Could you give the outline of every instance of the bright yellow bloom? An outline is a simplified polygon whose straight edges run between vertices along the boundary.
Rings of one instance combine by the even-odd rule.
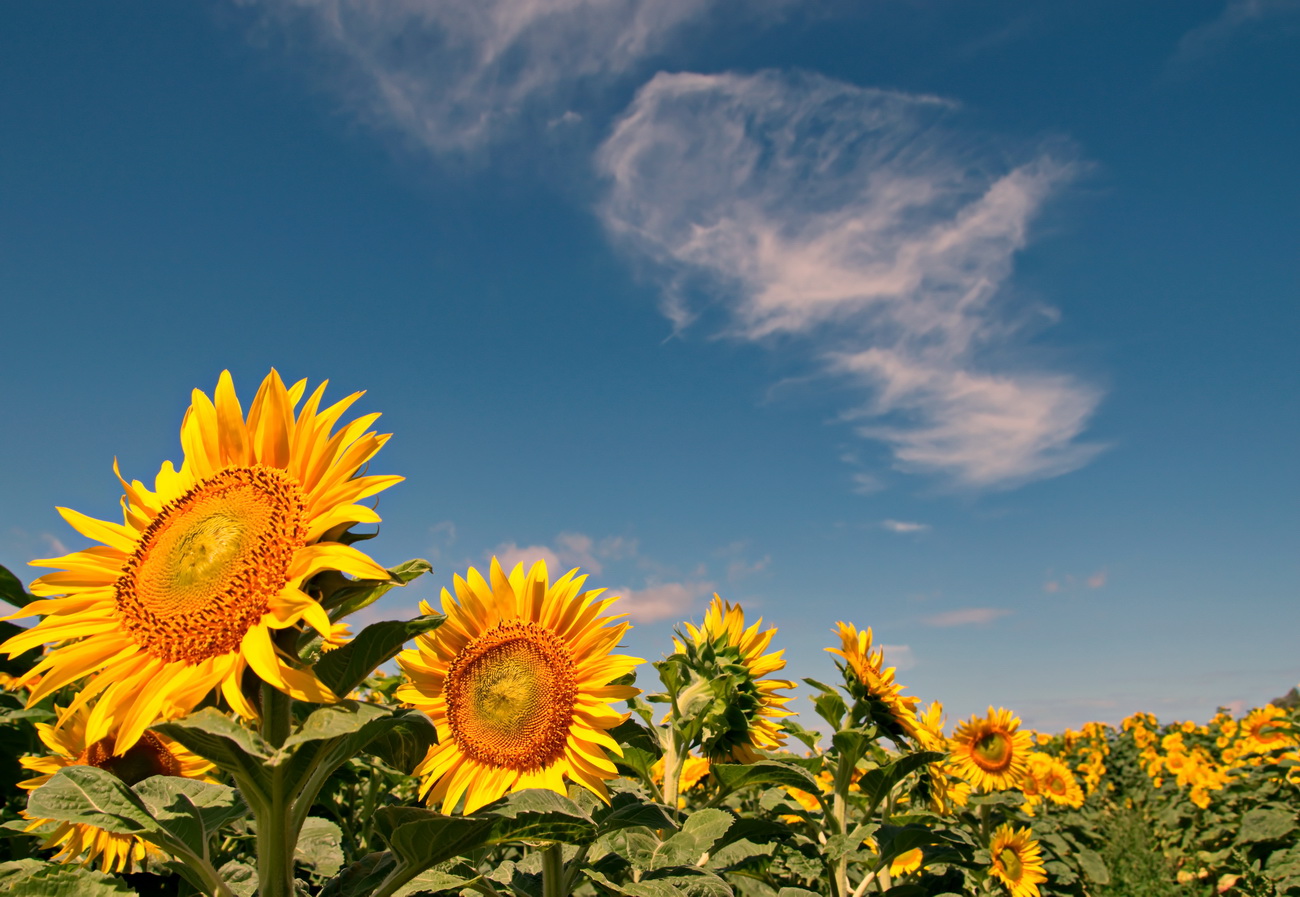
[[[1083,790],[1067,765],[1057,758],[1045,755],[1035,754],[1030,761],[1043,756],[1044,760],[1038,760],[1034,775],[1041,789],[1042,795],[1055,803],[1075,808],[1081,807],[1085,799]],[[1031,769],[1036,764],[1031,761]]]
[[[1240,752],[1244,754],[1253,753],[1266,753],[1275,749],[1294,746],[1297,742],[1290,734],[1278,727],[1286,722],[1286,712],[1269,703],[1263,707],[1252,710],[1241,723],[1239,736],[1241,741]]]
[[[860,633],[853,624],[839,621],[835,630],[841,639],[841,648],[826,648],[825,650],[844,659],[857,681],[865,690],[870,699],[884,706],[886,729],[894,728],[896,732],[886,731],[886,735],[904,734],[915,739],[917,735],[915,715],[920,701],[918,697],[901,695],[902,687],[895,682],[895,667],[884,668],[883,648],[872,651],[872,631],[870,627]]]
[[[397,662],[408,679],[395,694],[430,716],[440,738],[414,772],[423,779],[420,795],[451,813],[464,795],[467,814],[509,793],[535,787],[566,794],[566,777],[608,801],[606,782],[619,774],[605,751],[621,756],[621,747],[607,732],[627,718],[609,705],[640,694],[636,687],[612,683],[645,661],[611,653],[631,625],[616,615],[602,616],[618,598],[597,599],[604,590],[581,591],[586,578],[573,569],[549,586],[546,565],[539,561],[526,573],[520,564],[507,576],[494,557],[487,581],[474,569],[454,580],[455,598],[444,588],[441,603],[446,622],[399,655]],[[424,613],[434,612],[427,602],[420,602]]]
[[[1021,721],[1008,710],[990,706],[986,718],[974,717],[958,726],[950,742],[954,763],[959,774],[977,788],[988,791],[1015,788],[1028,768],[1028,757],[1031,745],[1028,734],[1017,730]]]
[[[901,876],[919,870],[923,864],[923,850],[918,847],[901,853],[892,860],[889,871],[891,876]]]
[[[315,575],[328,569],[367,578],[387,578],[387,572],[359,550],[331,539],[354,523],[378,523],[378,514],[359,503],[403,479],[395,476],[364,476],[359,473],[390,437],[367,430],[379,415],[365,415],[333,433],[334,425],[361,392],[320,411],[324,382],[294,415],[306,388],[305,379],[287,389],[274,369],[262,384],[245,419],[228,371],[221,374],[212,400],[196,389],[180,430],[184,460],[179,470],[164,462],[152,488],[122,479],[124,522],[118,525],[59,508],[72,527],[100,544],[61,557],[32,563],[61,570],[42,576],[31,585],[31,593],[44,597],[13,616],[43,615],[40,624],[0,645],[11,656],[42,644],[56,644],[30,674],[43,676],[28,698],[32,704],[68,683],[91,675],[70,711],[97,698],[86,725],[92,743],[115,731],[117,753],[128,750],[154,721],[186,714],[217,687],[240,716],[256,716],[240,688],[245,669],[297,699],[323,703],[336,698],[310,672],[300,669],[275,646],[272,633],[304,622],[327,637],[332,629],[324,608],[302,588]]]
[[[1032,830],[1027,827],[1016,830],[1009,824],[1002,824],[995,832],[989,848],[992,860],[991,874],[1006,885],[1012,897],[1040,897],[1038,884],[1046,881],[1040,846],[1032,837]]]
[[[36,724],[38,735],[53,754],[38,757],[28,756],[20,758],[21,765],[39,775],[17,784],[25,790],[33,790],[44,784],[59,770],[74,765],[94,766],[109,771],[130,786],[152,775],[165,775],[204,779],[213,766],[167,737],[148,731],[120,756],[112,753],[112,736],[88,743],[86,737],[88,710],[84,707],[67,714],[59,727],[44,723]],[[62,862],[80,861],[85,865],[98,864],[104,872],[127,872],[146,859],[163,860],[167,857],[151,844],[133,835],[113,833],[88,824],[60,822],[45,837],[42,849],[59,848],[54,860]],[[51,823],[48,819],[27,817],[31,820],[26,830],[33,831]]]
[[[795,688],[795,682],[765,677],[785,667],[784,649],[765,654],[777,630],[775,626],[761,632],[762,617],[746,628],[743,608],[722,600],[716,593],[700,626],[687,622],[683,625],[696,648],[710,645],[717,654],[734,651],[749,675],[745,687],[750,706],[739,708],[744,715],[745,729],[730,737],[713,760],[730,760],[741,763],[751,763],[763,758],[756,751],[778,749],[787,736],[777,720],[793,714],[784,707],[794,697],[778,694],[781,690]],[[674,638],[678,652],[684,651],[686,647]]]

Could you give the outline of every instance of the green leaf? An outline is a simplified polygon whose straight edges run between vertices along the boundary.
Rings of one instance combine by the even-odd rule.
[[[820,788],[814,776],[800,766],[790,763],[773,760],[762,760],[752,764],[716,764],[712,766],[712,772],[721,785],[725,793],[756,785],[781,785],[811,792],[815,794],[820,792]]]
[[[408,897],[423,893],[430,894],[461,889],[473,883],[481,877],[465,863],[446,863],[432,869],[425,870],[394,892],[393,897]]]
[[[801,888],[795,887],[782,887],[778,892],[777,897],[821,897],[818,893]]]
[[[393,725],[380,733],[364,748],[366,752],[378,757],[394,769],[406,775],[411,775],[416,767],[426,756],[430,747],[437,743],[437,730],[428,716],[417,710],[411,710],[395,715]]]
[[[21,608],[31,601],[36,600],[34,596],[27,592],[19,579],[4,566],[0,564],[0,599],[16,608]]]
[[[406,642],[422,634],[432,631],[442,624],[444,617],[438,613],[416,617],[408,621],[382,621],[366,627],[351,641],[339,648],[322,656],[313,669],[318,678],[338,696],[346,696],[365,680],[379,666],[396,656]]]
[[[403,864],[422,870],[480,848],[519,841],[553,841],[567,843],[585,843],[595,838],[595,826],[575,804],[554,792],[530,789],[513,794],[503,802],[494,805],[494,810],[469,816],[445,816],[433,811],[410,808],[380,808],[375,814],[381,833],[386,830],[391,849]],[[397,817],[380,822],[384,817]]]
[[[1111,880],[1109,869],[1100,854],[1088,848],[1079,848],[1074,854],[1080,868],[1088,878],[1098,885],[1108,885]]]
[[[663,842],[654,851],[647,866],[650,870],[698,864],[701,859],[726,832],[735,819],[731,814],[719,809],[703,809],[691,814],[684,823],[681,830]]]
[[[225,884],[239,897],[254,897],[258,891],[258,882],[256,870],[253,866],[232,860],[221,867],[218,872]]]
[[[319,897],[369,897],[396,867],[397,863],[392,853],[387,851],[369,853],[341,871],[341,873],[327,882],[320,892]]]
[[[89,766],[74,765],[61,769],[44,784],[30,793],[27,808],[29,815],[38,818],[46,818],[59,822],[85,823],[119,834],[137,834],[155,830],[159,827],[138,796],[129,789],[115,776],[104,770]]]
[[[295,747],[309,742],[333,740],[355,734],[376,720],[391,718],[394,712],[384,705],[348,700],[318,708],[307,717],[295,732],[287,737],[281,749],[282,756],[287,756]],[[277,758],[272,765],[282,762]]]
[[[177,840],[185,844],[198,856],[207,854],[209,840],[224,825],[246,815],[246,809],[233,788],[226,786],[183,777],[153,776],[139,783],[134,790],[157,823]]]
[[[308,817],[301,828],[295,852],[297,862],[310,867],[317,877],[327,878],[335,875],[343,865],[342,833],[338,826],[331,821],[317,817]]]
[[[847,711],[847,706],[838,693],[831,691],[814,696],[813,701],[814,707],[819,716],[829,724],[833,730],[839,728]]]
[[[610,758],[619,769],[647,781],[652,778],[651,769],[657,760],[659,755],[634,747],[624,747],[623,756],[619,757],[611,754]]]
[[[945,755],[939,752],[929,751],[921,751],[903,756],[885,766],[863,772],[858,784],[862,792],[873,807],[886,797],[899,782],[911,773],[931,763],[941,761]]]
[[[327,606],[332,609],[331,618],[336,621],[350,615],[376,601],[394,587],[406,585],[421,575],[432,571],[431,563],[422,559],[413,559],[388,570],[390,576],[389,580],[354,580],[330,592],[327,601]]]
[[[0,892],[9,897],[120,897],[134,893],[122,879],[79,866],[45,863],[33,860],[20,860],[0,864]]]
[[[651,755],[656,759],[662,755],[662,749],[654,733],[649,729],[629,718],[606,733],[622,746],[636,748]]]
[[[1294,811],[1263,807],[1249,810],[1241,820],[1240,830],[1235,843],[1243,844],[1281,840],[1296,829],[1296,817]]]
[[[678,825],[673,812],[665,805],[647,800],[635,794],[627,792],[622,792],[611,795],[611,805],[607,810],[602,806],[593,815],[598,834],[602,836],[624,828],[637,827],[644,827],[652,829],[676,829]]]
[[[233,775],[241,786],[253,789],[252,799],[265,801],[271,785],[270,763],[273,749],[260,735],[246,728],[213,708],[204,708],[182,719],[155,724],[153,729],[175,740],[188,749],[213,763],[220,769]]]

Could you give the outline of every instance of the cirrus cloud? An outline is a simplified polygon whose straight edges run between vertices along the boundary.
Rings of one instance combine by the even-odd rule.
[[[1015,254],[1025,246],[1030,223],[1045,202],[1081,168],[1072,149],[1062,144],[1017,153],[997,142],[965,132],[956,122],[955,104],[940,98],[858,87],[816,75],[769,72],[754,74],[659,74],[642,88],[597,155],[597,164],[609,187],[599,211],[611,235],[634,254],[651,259],[664,273],[663,310],[680,332],[713,305],[723,309],[722,334],[736,340],[800,345],[819,368],[868,396],[843,416],[859,421],[858,434],[891,447],[897,469],[944,475],[963,487],[1003,487],[1064,473],[1087,463],[1102,447],[1078,441],[1102,394],[1074,375],[1032,365],[1018,338],[1030,323],[1055,319],[1052,308],[1011,309],[1002,296]]]

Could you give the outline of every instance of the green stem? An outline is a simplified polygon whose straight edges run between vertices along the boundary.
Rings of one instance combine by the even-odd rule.
[[[257,816],[257,856],[259,883],[259,894],[263,897],[293,897],[294,850],[298,829],[289,824],[287,800],[289,783],[284,780],[285,771],[282,763],[273,769],[267,804]],[[262,709],[262,735],[269,743],[278,748],[288,737],[292,722],[292,699],[269,684],[263,683],[261,687]]]
[[[543,890],[543,897],[568,897],[568,890],[565,878],[565,867],[563,857],[563,846],[558,842],[550,845],[544,849],[542,856]]]
[[[845,836],[848,830],[847,821],[847,795],[851,778],[851,771],[856,765],[856,758],[842,753],[837,763],[832,804],[832,812],[833,832]],[[832,862],[831,881],[836,897],[847,897],[850,893],[848,875],[848,858],[842,851],[840,856]]]

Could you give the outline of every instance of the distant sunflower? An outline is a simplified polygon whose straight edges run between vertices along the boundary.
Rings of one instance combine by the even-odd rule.
[[[827,652],[837,655],[847,661],[847,672],[851,672],[864,697],[873,704],[873,716],[891,738],[904,735],[910,738],[918,738],[916,714],[920,699],[914,696],[902,696],[902,687],[895,682],[893,667],[885,668],[882,648],[872,651],[872,631],[870,627],[860,633],[854,625],[840,621],[835,629],[841,640],[841,648],[825,648]]]
[[[320,411],[325,382],[312,393],[295,419],[294,410],[306,390],[305,379],[287,389],[274,369],[262,383],[245,419],[228,371],[220,374],[213,401],[196,389],[180,430],[184,459],[179,471],[165,461],[152,489],[122,479],[124,523],[104,522],[61,507],[60,514],[80,533],[100,543],[62,557],[31,563],[61,570],[33,581],[30,592],[41,597],[13,617],[43,615],[43,621],[0,646],[12,656],[42,644],[57,644],[26,677],[42,676],[28,699],[32,704],[65,684],[92,675],[69,710],[97,699],[86,723],[88,741],[95,742],[116,731],[115,753],[126,752],[159,717],[182,716],[218,687],[240,716],[257,716],[239,688],[245,668],[294,698],[321,703],[335,698],[312,674],[286,661],[273,643],[272,632],[304,622],[328,638],[332,628],[325,610],[302,586],[320,571],[333,570],[368,578],[387,578],[387,572],[361,551],[329,539],[352,523],[378,523],[378,514],[358,502],[400,481],[402,477],[358,475],[389,437],[367,430],[379,415],[365,415],[333,433],[335,424],[361,392]]]
[[[953,760],[959,774],[977,788],[987,791],[1001,790],[1017,787],[1028,766],[1030,739],[1026,732],[1018,731],[1020,721],[1010,711],[1000,708],[996,711],[990,706],[986,718],[974,717],[958,726],[950,741]]]
[[[1278,748],[1293,746],[1296,741],[1285,728],[1287,721],[1285,711],[1271,704],[1250,711],[1240,724],[1241,754],[1265,753]]]
[[[742,669],[743,681],[729,709],[739,710],[742,725],[726,727],[726,732],[712,744],[703,746],[710,760],[752,763],[762,758],[756,751],[777,749],[784,743],[785,733],[777,720],[793,714],[783,707],[794,697],[778,694],[781,690],[795,687],[795,682],[764,677],[785,667],[784,650],[764,654],[778,630],[774,627],[761,631],[762,617],[746,628],[743,609],[737,604],[726,603],[716,592],[699,628],[687,621],[684,625],[691,642],[689,646],[674,638],[677,651],[697,654],[707,646],[715,657]]]
[[[470,813],[510,792],[536,787],[566,794],[565,776],[608,801],[606,782],[618,774],[606,751],[622,756],[621,747],[607,732],[628,717],[609,705],[640,693],[636,687],[611,683],[645,661],[611,653],[631,624],[603,615],[617,598],[597,600],[603,590],[581,591],[586,578],[573,569],[549,586],[546,565],[539,561],[526,574],[520,564],[507,576],[494,557],[487,581],[474,569],[454,580],[455,598],[444,588],[441,602],[446,621],[399,655],[397,662],[408,679],[396,692],[398,698],[427,713],[436,727],[440,739],[414,772],[423,779],[420,795],[451,813],[464,795],[464,813]],[[425,613],[434,612],[427,602],[420,603]]]
[[[147,730],[122,756],[112,754],[112,736],[90,743],[86,739],[87,709],[81,708],[65,716],[60,727],[40,722],[36,727],[40,738],[52,753],[46,756],[19,758],[22,765],[39,776],[18,783],[19,787],[31,791],[43,785],[59,770],[74,765],[94,766],[111,772],[129,786],[154,775],[164,775],[203,778],[214,766],[165,736]],[[44,836],[43,849],[59,848],[54,860],[62,862],[80,861],[85,865],[99,864],[104,872],[127,872],[146,859],[163,860],[167,857],[151,844],[133,835],[110,832],[88,824],[60,822]],[[48,819],[28,817],[28,832],[54,823]]]
[[[924,861],[924,856],[922,848],[917,847],[904,852],[896,856],[891,862],[889,871],[891,876],[897,877],[917,871],[922,868]]]
[[[1039,883],[1046,881],[1040,846],[1032,837],[1032,830],[1027,827],[1016,830],[1009,824],[1003,824],[995,831],[990,847],[992,861],[991,874],[1006,885],[1012,897],[1040,897]]]
[[[1083,790],[1070,768],[1060,759],[1048,756],[1047,760],[1035,774],[1043,796],[1057,804],[1078,808],[1083,805],[1085,798]]]

